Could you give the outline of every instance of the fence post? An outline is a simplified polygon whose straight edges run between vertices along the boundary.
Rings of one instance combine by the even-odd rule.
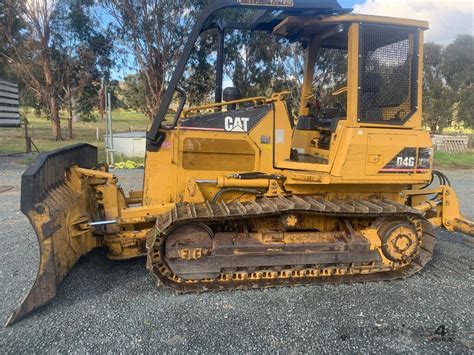
[[[23,117],[24,127],[24,135],[26,147],[26,153],[31,153],[32,150],[31,139],[29,136],[28,129],[28,121],[26,117]]]

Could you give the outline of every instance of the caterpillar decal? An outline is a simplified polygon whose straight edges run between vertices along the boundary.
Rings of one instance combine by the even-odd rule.
[[[230,132],[250,132],[272,108],[272,104],[266,104],[260,106],[250,107],[231,111],[219,112],[191,117],[183,119],[180,125],[180,129],[193,130],[223,131]]]
[[[226,116],[225,119],[225,131],[238,132],[247,132],[248,130],[248,123],[250,119],[251,118],[245,117],[238,117]]]
[[[423,173],[431,169],[432,163],[433,150],[430,148],[422,148],[418,149],[413,147],[407,147],[402,150],[383,167],[379,172],[382,173]]]

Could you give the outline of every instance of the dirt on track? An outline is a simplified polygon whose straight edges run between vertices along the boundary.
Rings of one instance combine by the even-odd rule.
[[[81,259],[61,286],[55,300],[29,317],[10,327],[0,329],[0,348],[6,353],[29,352],[194,352],[200,353],[215,352],[260,353],[289,352],[359,352],[369,353],[390,352],[467,352],[474,350],[473,327],[474,263],[472,238],[437,230],[438,243],[432,260],[422,272],[406,280],[363,284],[319,286],[196,294],[178,295],[164,288],[156,288],[145,269],[145,259],[122,262],[107,261],[104,251],[98,250]],[[4,322],[34,281],[38,259],[38,250],[33,230],[19,210],[20,177],[25,167],[0,158],[0,189],[14,187],[0,194],[0,214],[2,221],[0,232],[0,275],[1,318]],[[446,172],[459,196],[465,215],[474,219],[474,170],[451,170]],[[140,188],[143,170],[115,171],[125,189]]]

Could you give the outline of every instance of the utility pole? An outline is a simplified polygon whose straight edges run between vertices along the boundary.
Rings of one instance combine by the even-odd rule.
[[[108,92],[108,87],[102,82],[103,88],[100,89],[103,90],[103,94],[105,111],[105,131],[106,129],[105,140],[106,162],[108,166],[114,165],[114,158],[113,139],[112,116],[112,97],[111,92]]]
[[[106,160],[107,166],[110,166],[109,141],[109,131],[108,116],[107,114],[105,121],[105,144]],[[101,115],[101,119],[103,120],[104,113],[104,109],[108,108],[107,107],[107,100],[106,102],[107,94],[107,88],[105,84],[104,85],[104,81],[102,78],[102,85],[101,89],[102,93],[101,98],[102,107],[103,107]]]
[[[102,78],[101,81],[101,87],[99,91],[99,112],[101,121],[105,120],[104,119],[104,110],[105,98],[105,94],[104,90],[105,90],[104,78]]]
[[[112,118],[112,97],[110,92],[108,92],[107,95],[108,100],[106,101],[108,102],[107,107],[107,118],[108,124],[109,130],[108,128],[109,134],[109,149],[110,159],[111,165],[114,165],[114,150],[113,139]]]

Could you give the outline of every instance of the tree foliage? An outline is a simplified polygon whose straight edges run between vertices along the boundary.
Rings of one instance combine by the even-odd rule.
[[[55,34],[53,45],[55,52],[55,61],[61,69],[61,102],[68,112],[68,137],[73,138],[72,125],[75,114],[89,121],[92,117],[92,110],[97,107],[98,95],[101,79],[109,79],[112,62],[111,58],[113,50],[112,34],[108,31],[101,30],[98,19],[94,14],[96,9],[93,0],[64,0],[58,6],[56,19],[53,23]]]
[[[52,124],[53,139],[62,139],[59,110],[68,111],[69,136],[72,137],[72,123],[75,117],[91,118],[98,105],[98,92],[102,78],[109,80],[113,66],[129,73],[115,90],[126,106],[143,112],[151,118],[157,114],[161,100],[197,15],[211,0],[2,0],[0,4],[0,76],[20,80],[22,103],[47,112]],[[300,44],[259,32],[234,31],[226,31],[224,78],[225,84],[239,87],[244,97],[268,95],[285,90],[291,91],[290,101],[295,109],[299,105],[304,63],[304,51]],[[434,132],[441,132],[455,121],[460,122],[466,127],[474,127],[473,109],[474,91],[474,56],[472,35],[460,35],[446,47],[431,43],[425,44],[424,100],[424,123]],[[194,106],[213,101],[216,83],[217,31],[211,30],[202,34],[191,55],[179,86],[187,92],[188,104]],[[324,96],[344,86],[346,81],[347,52],[321,48],[315,70],[313,89]],[[234,21],[246,20],[254,14],[231,11],[219,18]]]
[[[60,89],[58,77],[60,73],[54,70],[52,40],[53,40],[52,27],[56,11],[57,1],[22,0],[18,1],[6,0],[4,2],[1,29],[2,38],[6,42],[8,50],[2,53],[13,66],[26,85],[39,97],[47,108],[52,124],[52,132],[54,141],[62,139],[60,123],[58,98]],[[20,22],[23,29],[19,34],[17,26]]]
[[[145,110],[143,109],[147,107],[147,102],[146,95],[147,89],[145,85],[146,81],[144,77],[141,73],[136,73],[125,76],[120,86],[119,93],[122,100],[126,107],[139,111]]]
[[[457,108],[457,120],[464,123],[465,127],[474,128],[474,40],[474,36],[470,35],[459,35],[454,42],[448,45],[444,51],[444,58],[443,67],[448,85],[453,89],[456,94]]]
[[[199,5],[199,1],[185,0],[172,1],[168,0],[144,0],[140,1],[122,0],[102,0],[103,5],[113,19],[112,26],[125,59],[133,58],[134,66],[141,74],[139,79],[144,81],[142,86],[146,91],[144,92],[146,104],[143,110],[150,118],[156,115],[170,75],[178,59],[186,39],[191,27],[194,20],[196,10]]]
[[[53,140],[62,140],[60,113],[61,108],[66,108],[69,113],[69,136],[72,137],[72,122],[73,112],[90,112],[92,108],[92,97],[96,95],[93,89],[101,75],[106,75],[110,71],[112,48],[110,35],[99,32],[98,21],[94,11],[95,2],[91,0],[5,0],[0,7],[0,38],[5,44],[0,53],[5,63],[4,70],[12,70],[21,80],[23,85],[38,99],[39,107],[47,111],[52,124]]]
[[[196,106],[213,100],[213,96],[215,92],[216,80],[216,55],[212,55],[217,53],[217,37],[215,32],[207,32],[201,36],[191,54],[188,64],[187,69],[184,74],[184,77],[180,83],[187,93],[188,100],[188,104],[192,106]]]
[[[445,47],[438,44],[428,43],[424,45],[424,95],[423,100],[424,122],[430,129],[432,133],[441,133],[456,120],[466,127],[474,127],[474,122],[472,110],[474,85],[474,53],[473,49],[474,37],[470,35],[460,35],[452,43]]]

